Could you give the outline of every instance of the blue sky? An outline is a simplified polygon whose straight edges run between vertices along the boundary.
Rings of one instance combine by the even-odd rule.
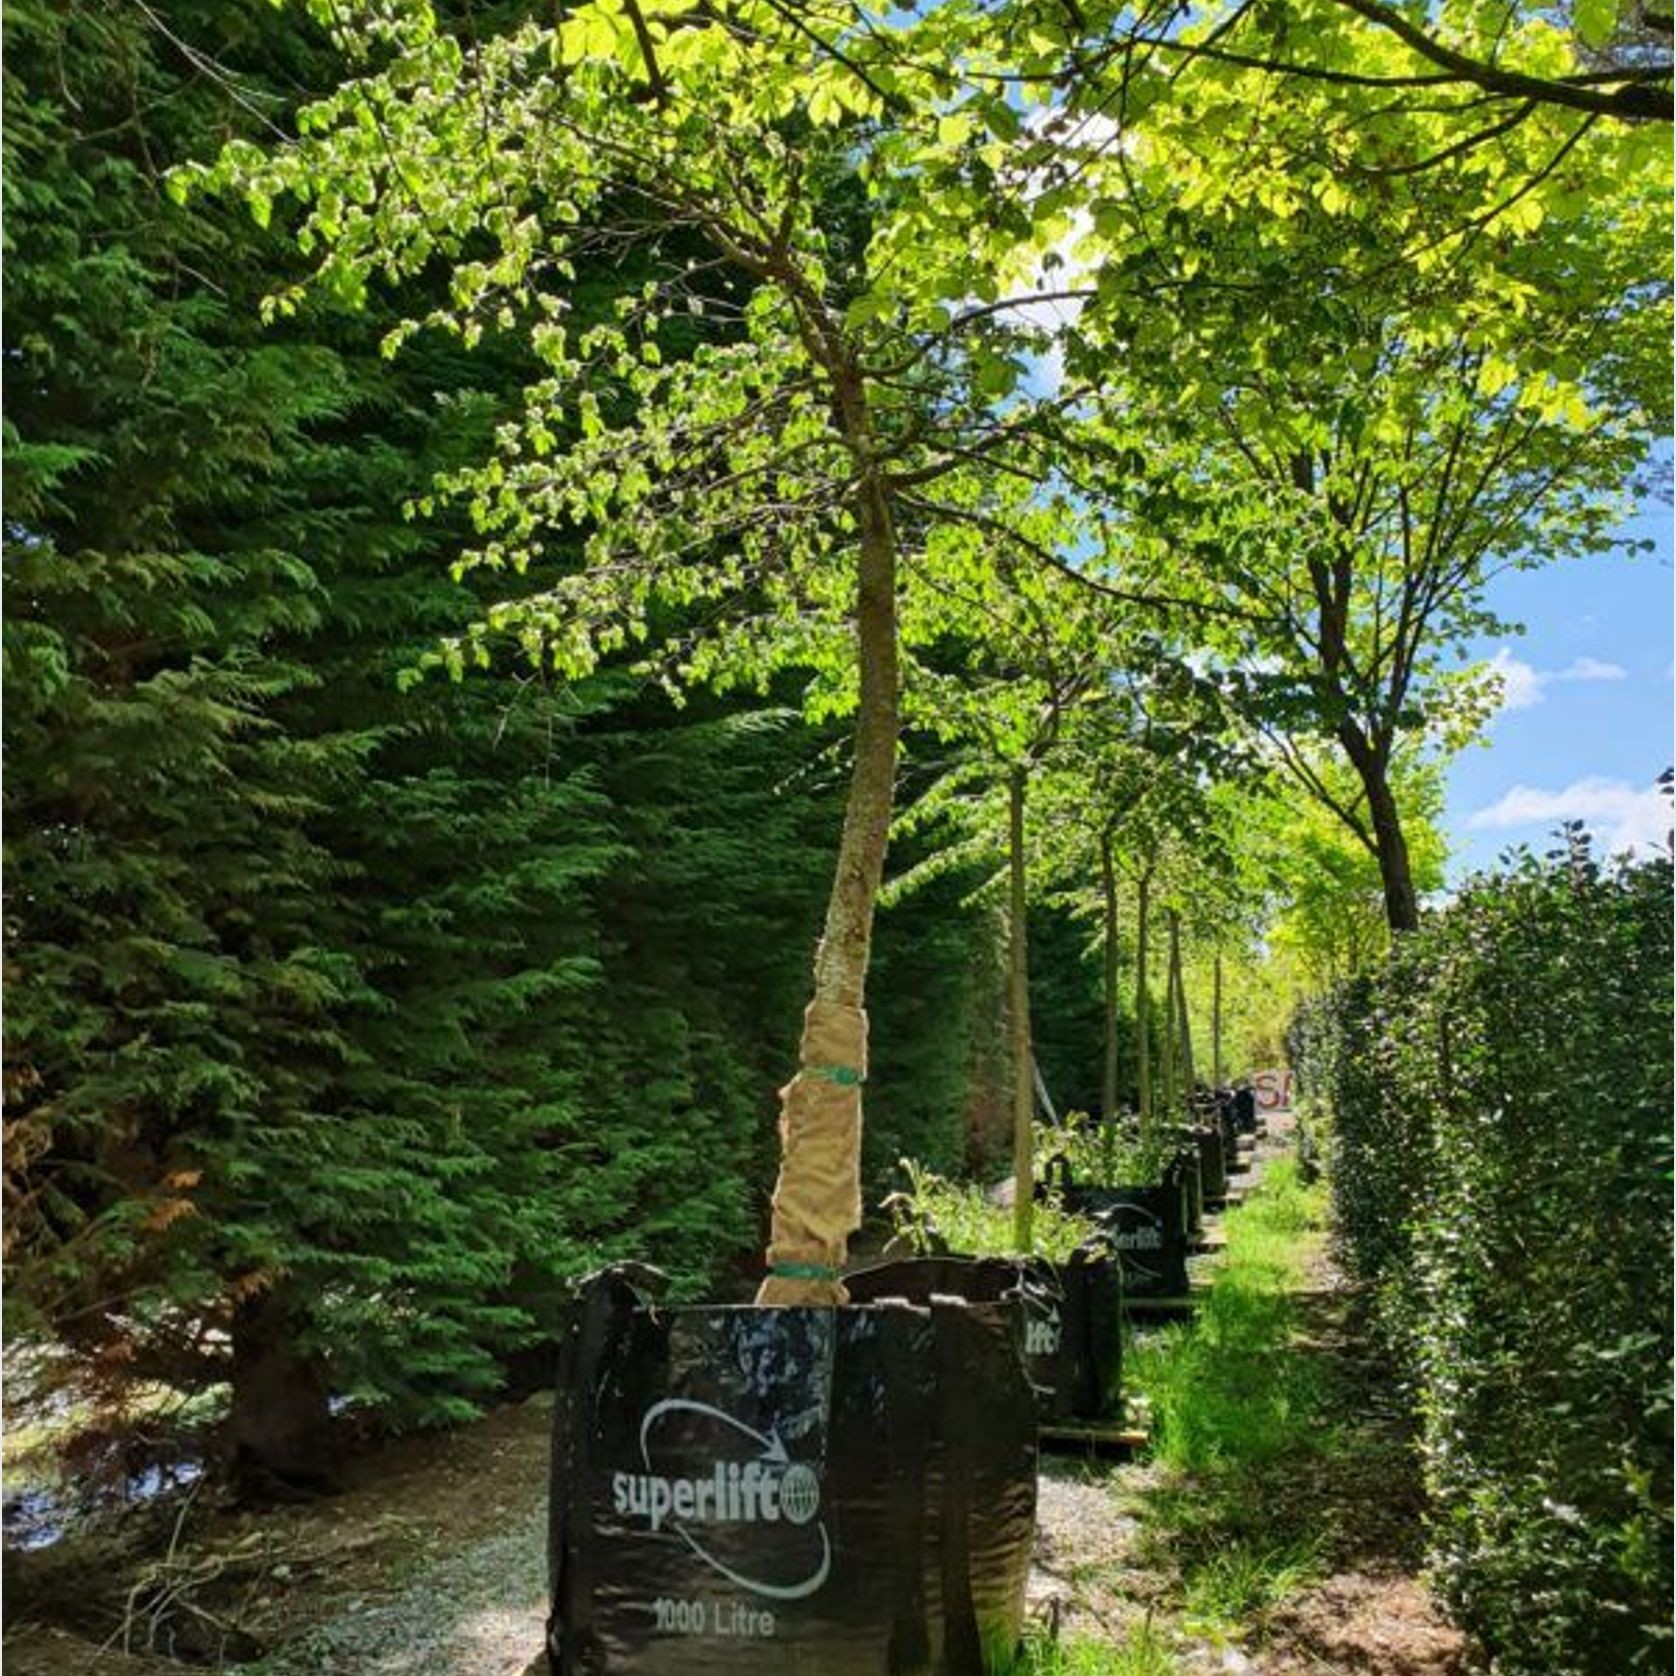
[[[1526,634],[1482,640],[1474,654],[1499,663],[1507,696],[1482,745],[1467,748],[1449,767],[1445,824],[1451,845],[1450,880],[1493,863],[1501,852],[1519,842],[1541,851],[1562,819],[1581,818],[1607,847],[1655,841],[1670,823],[1652,782],[1673,760],[1673,567],[1671,510],[1649,500],[1624,533],[1656,542],[1656,551],[1643,556],[1606,555],[1503,576],[1493,585],[1487,603],[1503,619],[1523,623]]]

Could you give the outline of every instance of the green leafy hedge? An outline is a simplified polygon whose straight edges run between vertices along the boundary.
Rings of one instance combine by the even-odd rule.
[[[1294,1026],[1295,1064],[1308,1092],[1330,1107],[1334,1215],[1343,1263],[1369,1290],[1416,1394],[1432,1513],[1433,1578],[1493,1670],[1506,1676],[1602,1676],[1668,1669],[1671,1655],[1671,870],[1667,861],[1603,871],[1575,837],[1569,851],[1473,882],[1417,935],[1402,939],[1383,970],[1312,1005]]]

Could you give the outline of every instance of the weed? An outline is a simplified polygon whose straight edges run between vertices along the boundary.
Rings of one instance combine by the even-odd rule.
[[[1186,1576],[1184,1623],[1191,1632],[1222,1637],[1253,1629],[1260,1631],[1274,1608],[1317,1576],[1320,1569],[1320,1541],[1307,1541],[1267,1545],[1243,1543],[1221,1550]]]
[[[1122,1640],[1113,1642],[1082,1639],[1063,1643],[1044,1637],[1027,1640],[1020,1658],[1013,1666],[1008,1676],[1176,1676],[1180,1668],[1166,1635],[1149,1619],[1129,1627]]]
[[[1100,1122],[1085,1113],[1072,1111],[1055,1125],[1038,1125],[1035,1132],[1036,1172],[1046,1180],[1055,1160],[1063,1160],[1075,1181],[1086,1184],[1142,1183],[1161,1179],[1173,1145],[1162,1136],[1144,1138],[1135,1130],[1124,1125]]]
[[[1012,1207],[994,1204],[981,1186],[951,1182],[906,1159],[901,1161],[909,1186],[886,1200],[899,1235],[918,1251],[934,1250],[939,1239],[954,1254],[977,1256],[1018,1255]],[[1053,1194],[1034,1206],[1032,1221],[1032,1253],[1055,1262],[1067,1262],[1076,1249],[1098,1236],[1098,1226],[1089,1219],[1065,1211]]]

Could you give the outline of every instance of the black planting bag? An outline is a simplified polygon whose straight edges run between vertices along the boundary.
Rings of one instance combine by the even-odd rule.
[[[1237,1143],[1240,1131],[1238,1124],[1235,1092],[1230,1089],[1217,1090],[1215,1105],[1215,1118],[1223,1138],[1224,1154],[1228,1173],[1232,1174],[1240,1167]]]
[[[1186,1264],[1188,1238],[1185,1217],[1185,1193],[1179,1178],[1159,1184],[1069,1188],[1065,1194],[1066,1208],[1093,1217],[1120,1263],[1122,1294],[1128,1298],[1177,1298],[1187,1295],[1189,1280]]]
[[[1178,1137],[1177,1149],[1165,1173],[1165,1183],[1179,1186],[1183,1196],[1183,1215],[1185,1232],[1190,1239],[1202,1233],[1205,1192],[1197,1144],[1186,1127],[1177,1125],[1174,1130]]]
[[[1200,1169],[1205,1200],[1214,1202],[1225,1199],[1228,1191],[1227,1164],[1220,1127],[1212,1122],[1194,1125],[1193,1133],[1198,1149]]]
[[[607,1270],[581,1286],[562,1330],[551,1481],[549,1654],[554,1676],[783,1676],[977,1676],[1013,1653],[1019,1638],[1034,1528],[1036,1458],[1032,1394],[1019,1358],[1020,1302],[796,1308],[661,1308],[647,1296],[650,1271]]]
[[[1257,1127],[1257,1111],[1255,1090],[1248,1086],[1236,1090],[1234,1096],[1235,1119],[1238,1132],[1244,1135],[1254,1135]]]
[[[845,1277],[845,1284],[855,1302],[898,1298],[923,1304],[936,1295],[948,1294],[978,1302],[1018,1298],[1021,1304],[1023,1362],[1035,1391],[1037,1418],[1044,1423],[1073,1419],[1096,1420],[1121,1412],[1121,1264],[1104,1245],[1076,1251],[1064,1265],[1040,1258],[1014,1259],[941,1256],[900,1260],[863,1269]]]

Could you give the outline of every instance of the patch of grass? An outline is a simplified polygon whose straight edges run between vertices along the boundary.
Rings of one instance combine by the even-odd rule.
[[[1278,1604],[1320,1575],[1335,1529],[1315,1485],[1327,1460],[1349,1443],[1335,1416],[1335,1379],[1329,1360],[1302,1337],[1300,1299],[1321,1239],[1326,1207],[1321,1189],[1303,1183],[1291,1158],[1271,1162],[1257,1191],[1225,1218],[1226,1251],[1196,1318],[1140,1342],[1129,1362],[1131,1376],[1150,1408],[1154,1456],[1167,1470],[1145,1495],[1143,1555],[1152,1563],[1177,1569],[1181,1580],[1181,1625],[1188,1634],[1225,1642],[1263,1634]]]
[[[1302,1186],[1292,1160],[1271,1163],[1259,1193],[1226,1217],[1226,1255],[1195,1319],[1172,1327],[1138,1344],[1128,1366],[1130,1383],[1150,1411],[1155,1459],[1181,1473],[1215,1473],[1322,1447],[1329,1437],[1327,1382],[1318,1361],[1292,1343],[1294,1306],[1289,1294],[1303,1275],[1324,1209],[1321,1191]]]
[[[1154,1461],[1164,1469],[1139,1478],[1123,1508],[1141,1520],[1141,1548],[1132,1558],[1173,1582],[1167,1608],[1108,1636],[1030,1641],[1017,1661],[1000,1666],[1010,1676],[1169,1676],[1205,1668],[1206,1646],[1262,1638],[1274,1630],[1277,1607],[1328,1571],[1338,1550],[1337,1507],[1328,1491],[1356,1450],[1359,1433],[1336,1415],[1342,1380],[1318,1333],[1319,1300],[1305,1298],[1325,1223],[1324,1193],[1303,1181],[1291,1159],[1275,1159],[1248,1200],[1225,1217],[1226,1249],[1193,1321],[1133,1338],[1127,1359],[1131,1391],[1150,1411]]]
[[[1185,1582],[1184,1624],[1190,1632],[1224,1638],[1262,1628],[1275,1607],[1310,1582],[1320,1573],[1320,1541],[1306,1541],[1275,1544],[1241,1543],[1221,1550],[1188,1572]]]
[[[1111,1642],[1080,1639],[1063,1643],[1044,1637],[1028,1640],[1019,1659],[1007,1676],[1177,1676],[1181,1668],[1165,1633],[1149,1619],[1130,1627],[1121,1641]]]

